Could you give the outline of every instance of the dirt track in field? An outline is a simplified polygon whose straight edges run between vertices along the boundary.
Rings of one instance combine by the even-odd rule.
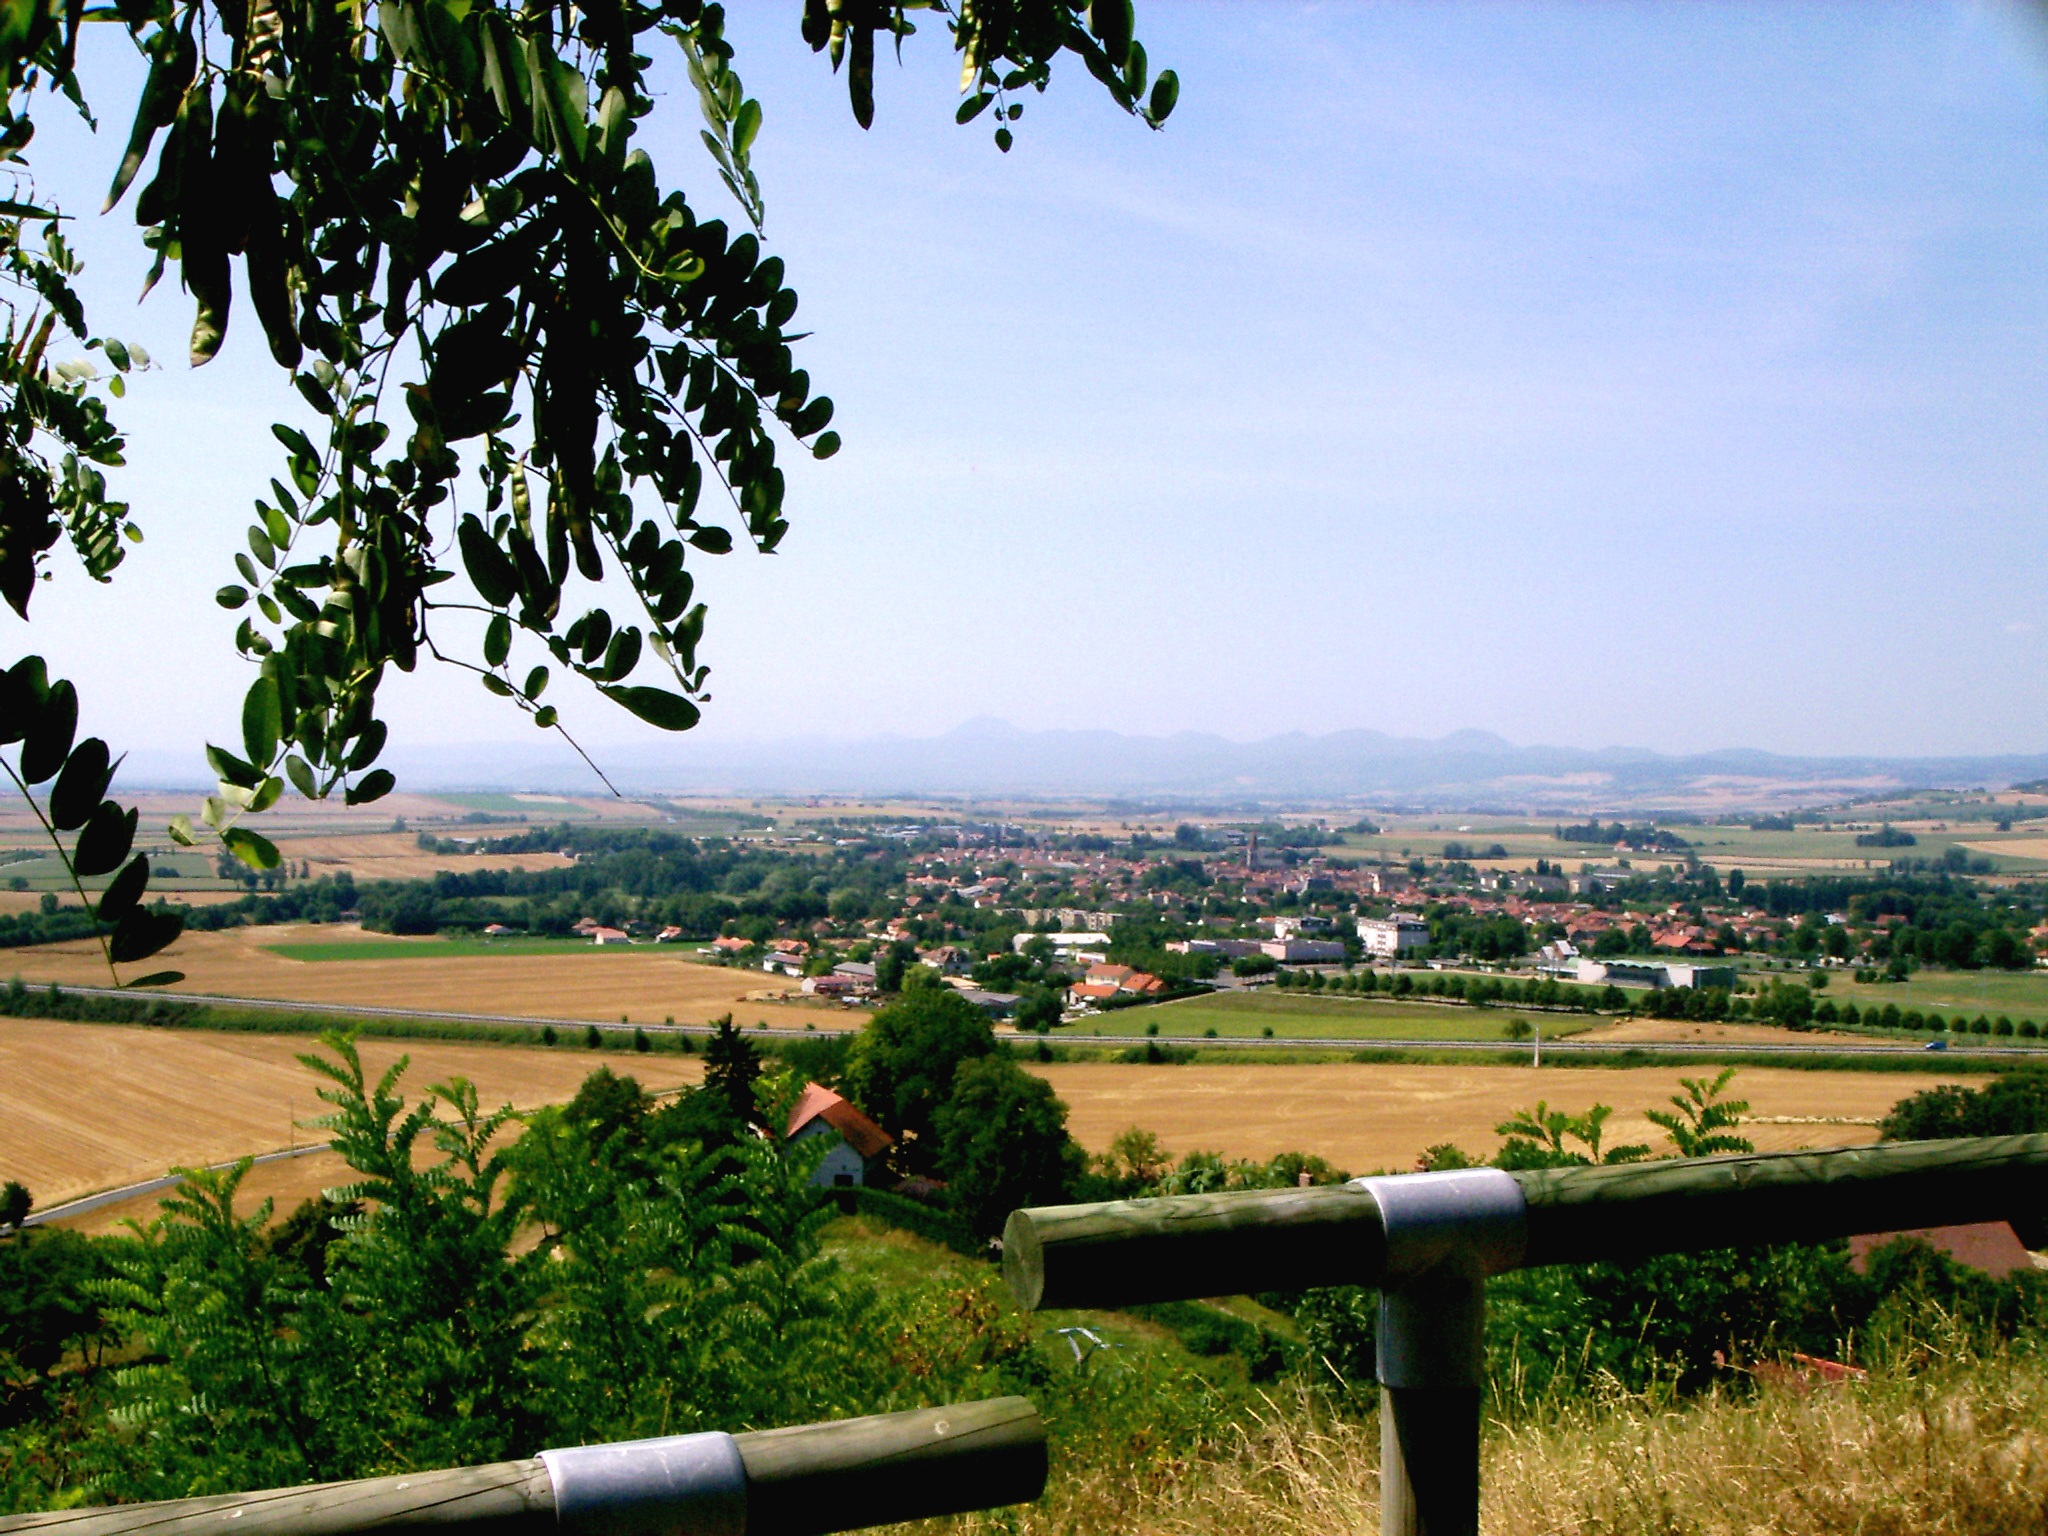
[[[20,1179],[40,1205],[161,1175],[171,1166],[205,1164],[324,1139],[323,1131],[292,1126],[323,1111],[314,1094],[321,1080],[296,1060],[316,1047],[311,1038],[70,1024],[28,1019],[0,1019],[0,1180]],[[565,1045],[553,1049],[453,1042],[362,1040],[366,1068],[379,1073],[402,1054],[412,1060],[403,1082],[415,1096],[457,1074],[476,1083],[482,1104],[528,1107],[569,1099],[585,1076],[602,1062],[654,1089],[696,1082],[702,1069],[696,1056],[599,1053]]]
[[[186,982],[167,990],[326,1003],[580,1019],[598,1021],[703,1023],[729,1012],[740,1022],[804,1028],[858,1027],[866,1015],[801,999],[795,982],[783,977],[688,962],[669,946],[579,947],[557,955],[435,955],[430,958],[301,961],[269,952],[267,946],[298,942],[395,941],[339,926],[280,925],[187,934],[149,964],[185,971]],[[97,947],[81,943],[13,949],[0,956],[0,975],[18,975],[30,983],[108,984]],[[414,940],[430,953],[441,940]]]

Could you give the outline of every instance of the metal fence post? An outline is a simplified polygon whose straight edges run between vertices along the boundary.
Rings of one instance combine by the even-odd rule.
[[[1476,1536],[1478,1527],[1480,1410],[1484,1365],[1484,1281],[1479,1276],[1436,1270],[1381,1293],[1377,1350],[1381,1400],[1381,1536]]]
[[[1381,1536],[1476,1536],[1478,1526],[1480,1401],[1484,1380],[1484,1277],[1517,1266],[1526,1245],[1526,1208],[1522,1192],[1510,1175],[1492,1168],[1356,1180],[1373,1197],[1381,1215],[1387,1254],[1378,1317],[1376,1373],[1381,1386]]]

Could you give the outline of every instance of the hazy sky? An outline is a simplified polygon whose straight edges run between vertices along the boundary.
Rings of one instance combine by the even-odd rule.
[[[879,72],[874,131],[853,125],[842,86],[797,37],[797,4],[733,5],[739,71],[766,111],[754,160],[811,339],[800,360],[838,403],[843,453],[792,467],[791,532],[780,554],[702,562],[714,694],[703,737],[940,732],[976,715],[1146,733],[1492,729],[1520,742],[1896,754],[2048,750],[2048,40],[2022,11],[1977,5],[1139,6],[1152,63],[1181,73],[1181,107],[1158,135],[1119,115],[1076,64],[1029,104],[1013,154],[952,123],[956,69],[935,21]],[[150,538],[106,593],[66,572],[6,648],[35,644],[86,687],[88,721],[122,742],[163,748],[232,737],[244,675],[213,603],[253,496],[276,467],[268,422],[298,415],[242,306],[221,359],[195,375],[181,363],[191,309],[172,281],[134,309],[144,259],[127,210],[81,220],[95,321],[169,363],[130,395],[131,495]],[[97,140],[45,109],[34,169],[68,209],[96,210],[133,102],[116,36]],[[393,686],[390,717],[410,742],[538,738],[466,677],[424,674]],[[696,107],[679,75],[653,151],[666,179],[732,217],[696,139]],[[646,739],[595,702],[570,712],[596,744]]]

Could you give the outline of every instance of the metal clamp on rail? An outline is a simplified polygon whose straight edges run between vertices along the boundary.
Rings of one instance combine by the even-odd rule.
[[[557,1529],[567,1536],[745,1536],[747,1505],[746,1468],[733,1436],[719,1431],[681,1436],[543,1451],[540,1455],[552,1485]]]
[[[1520,1267],[1527,1245],[1528,1207],[1521,1186],[1511,1174],[1489,1167],[1428,1173],[1360,1178],[1349,1186],[1370,1192],[1380,1212],[1385,1246],[1385,1279],[1396,1281],[1448,1266],[1460,1274],[1493,1275]]]
[[[1520,1267],[1527,1246],[1527,1204],[1521,1187],[1509,1173],[1495,1169],[1469,1169],[1411,1175],[1364,1178],[1353,1183],[1371,1194],[1379,1209],[1386,1248],[1376,1343],[1378,1381],[1391,1388],[1477,1390],[1484,1382],[1484,1277]]]
[[[1028,1502],[1042,1494],[1047,1467],[1043,1424],[1028,1401],[1004,1398],[924,1410],[733,1435],[711,1433],[547,1451],[530,1460],[257,1492],[0,1518],[0,1536],[212,1536],[231,1522],[237,1536],[353,1536],[394,1526],[472,1527],[479,1536],[810,1536]]]

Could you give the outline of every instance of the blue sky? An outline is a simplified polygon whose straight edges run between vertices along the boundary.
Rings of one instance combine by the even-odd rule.
[[[798,40],[795,4],[733,6],[739,70],[766,113],[754,160],[811,339],[802,361],[838,403],[843,453],[792,469],[792,532],[780,554],[708,561],[709,740],[943,731],[967,719],[1236,736],[1360,727],[1427,736],[1476,725],[1522,742],[1922,754],[2048,749],[2048,35],[2018,8],[1937,5],[1207,6],[1151,2],[1138,15],[1154,65],[1180,71],[1181,107],[1158,135],[1116,113],[1078,66],[1029,103],[1013,154],[952,123],[956,66],[936,34],[880,67],[875,129],[857,130],[840,84]],[[90,723],[125,743],[171,750],[232,737],[243,678],[211,598],[273,460],[266,424],[294,415],[245,308],[220,360],[194,375],[180,362],[190,309],[170,284],[133,309],[143,259],[126,213],[81,220],[95,320],[168,362],[131,396],[132,495],[151,538],[107,593],[67,574],[45,595],[29,640],[85,686]],[[129,65],[108,48],[97,140],[46,112],[34,169],[68,209],[97,208],[132,101]],[[424,674],[392,688],[393,727],[414,744],[533,737],[464,677]],[[731,216],[695,138],[696,109],[681,76],[648,144],[667,178]],[[594,702],[570,715],[599,747],[647,739]]]

